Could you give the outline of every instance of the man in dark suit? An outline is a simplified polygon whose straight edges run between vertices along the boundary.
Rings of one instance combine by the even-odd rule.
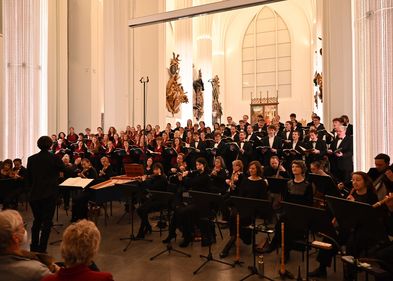
[[[346,126],[341,126],[336,129],[337,136],[331,144],[328,152],[333,156],[332,159],[333,162],[331,166],[332,168],[332,172],[339,181],[344,182],[349,182],[351,179],[351,175],[353,171],[353,141],[352,136],[346,136]]]
[[[270,159],[273,155],[277,155],[281,152],[282,146],[282,141],[280,137],[276,135],[277,130],[275,126],[274,125],[270,125],[267,130],[268,132],[268,136],[264,137],[262,140],[262,146],[264,147],[268,147],[268,149],[262,149],[260,156],[262,156],[260,162],[265,166],[269,165],[270,161]]]
[[[325,141],[322,140],[318,138],[318,132],[315,130],[310,130],[309,135],[310,133],[310,138],[308,142],[307,141],[305,149],[312,150],[306,154],[306,163],[308,167],[309,167],[311,163],[315,161],[319,161],[323,160],[325,155],[327,151],[327,147]]]
[[[40,150],[40,152],[29,157],[27,164],[27,181],[30,187],[29,201],[34,217],[32,228],[31,247],[31,251],[42,252],[46,252],[49,237],[58,194],[58,185],[59,173],[65,169],[65,165],[61,160],[50,153],[49,150],[52,144],[51,138],[47,136],[43,136],[38,139],[37,144]]]
[[[248,163],[250,163],[253,159],[253,148],[251,143],[247,141],[246,140],[246,133],[243,131],[242,130],[239,134],[239,142],[238,140],[239,151],[238,160],[240,160],[243,162],[243,166],[246,167],[248,167]]]
[[[190,152],[187,157],[187,163],[192,170],[194,170],[196,169],[195,164],[195,160],[200,157],[206,157],[206,144],[205,142],[200,140],[200,137],[198,133],[196,131],[193,135],[193,140],[190,144],[190,148],[194,148],[196,150],[190,150]]]

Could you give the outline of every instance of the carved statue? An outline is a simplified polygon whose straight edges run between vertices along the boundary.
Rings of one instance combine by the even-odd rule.
[[[198,122],[203,115],[204,113],[203,107],[204,105],[203,90],[204,92],[204,84],[202,80],[202,73],[199,69],[198,76],[195,81],[194,79],[193,86],[194,91],[193,102],[193,114]]]
[[[219,103],[220,88],[220,84],[219,77],[216,75],[213,79],[209,80],[211,82],[212,86],[212,94],[213,98],[212,103],[212,122],[214,123],[218,122],[220,123],[221,122],[222,110],[222,106],[220,102]]]
[[[168,111],[173,115],[179,112],[181,103],[188,103],[188,98],[182,86],[178,81],[180,77],[179,74],[179,64],[180,62],[179,55],[175,55],[173,52],[173,56],[170,62],[169,72],[170,78],[167,83],[166,90],[166,106]]]
[[[318,104],[317,99],[319,98],[322,103],[323,101],[323,82],[322,73],[315,72],[313,82],[314,82],[314,86],[317,87],[318,85],[318,90],[315,94],[314,96],[314,100],[317,106]]]

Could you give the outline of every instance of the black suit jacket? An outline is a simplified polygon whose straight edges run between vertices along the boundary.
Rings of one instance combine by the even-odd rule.
[[[56,197],[58,192],[58,183],[59,175],[60,171],[64,171],[65,167],[64,163],[57,157],[47,151],[42,151],[38,153],[33,155],[28,158],[27,167],[27,181],[30,187],[30,193],[29,200],[31,201],[47,199],[51,199]]]
[[[310,153],[307,155],[306,156],[306,160],[308,164],[311,164],[312,162],[317,161],[323,160],[324,156],[326,155],[327,149],[326,142],[322,140],[318,139],[316,142],[315,150],[316,149],[320,151],[320,153],[318,154],[314,154]],[[313,143],[310,141],[306,143],[306,147],[304,148],[311,149],[313,148]]]
[[[335,154],[333,157],[335,163],[338,170],[345,171],[352,171],[353,169],[353,141],[352,136],[346,136],[342,141],[339,147],[337,144],[339,139],[338,138],[334,139],[334,140],[331,145],[330,148],[333,152],[338,149],[341,148],[341,152],[343,153],[343,157],[337,157]]]
[[[245,141],[243,147],[243,152],[242,154],[239,150],[238,160],[241,160],[243,163],[244,167],[247,167],[249,162],[250,162],[255,159],[253,159],[253,147],[251,143],[247,141]],[[238,143],[240,149],[241,144],[240,140]]]

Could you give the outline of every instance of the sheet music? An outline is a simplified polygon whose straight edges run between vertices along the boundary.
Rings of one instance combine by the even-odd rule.
[[[93,179],[89,179],[78,177],[74,177],[76,178],[70,178],[66,179],[63,183],[60,184],[60,186],[66,186],[79,187],[84,188],[93,181]]]

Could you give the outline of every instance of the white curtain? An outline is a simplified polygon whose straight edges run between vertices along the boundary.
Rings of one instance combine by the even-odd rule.
[[[392,157],[393,153],[393,53],[393,0],[353,0],[354,40],[354,45],[355,49],[354,56],[354,97],[355,148],[355,169],[366,170],[373,165],[373,157],[379,153],[386,153]]]
[[[3,2],[4,28],[4,60],[5,66],[4,81],[5,87],[4,92],[1,96],[1,102],[2,122],[0,140],[1,150],[0,159],[19,157],[25,159],[37,149],[35,144],[38,137],[43,134],[47,134],[47,54],[47,0],[8,0]]]

